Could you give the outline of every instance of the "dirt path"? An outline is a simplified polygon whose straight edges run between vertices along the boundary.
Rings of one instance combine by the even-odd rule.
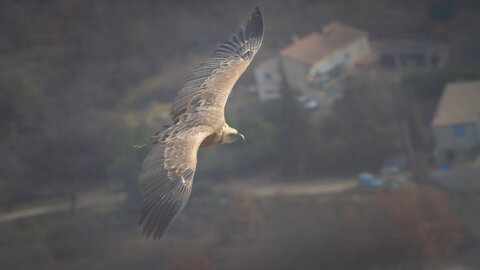
[[[287,183],[245,183],[242,187],[246,188],[255,197],[271,197],[280,195],[287,196],[312,195],[317,194],[334,194],[342,192],[355,187],[357,182],[353,179],[342,179],[318,180],[314,181],[312,180],[306,181],[299,181]],[[35,207],[23,210],[19,210],[0,215],[0,223],[4,223],[54,213],[71,211],[72,207],[72,202],[66,201],[51,205]],[[116,193],[94,192],[79,196],[76,205],[76,209],[86,208],[123,202],[128,196],[124,193]],[[236,184],[242,182],[230,182],[218,188],[233,188]]]
[[[279,195],[288,196],[308,195],[323,194],[334,194],[342,192],[356,187],[356,181],[351,179],[344,179],[346,180],[318,181],[284,183],[268,184],[256,186],[248,186],[249,191],[256,197],[270,197]]]
[[[72,210],[72,202],[62,202],[47,206],[35,207],[29,209],[21,210],[14,211],[6,214],[0,215],[0,223],[10,222],[22,219],[44,215],[59,212],[64,212]],[[124,193],[111,194],[105,193],[91,193],[79,197],[76,203],[76,209],[86,208],[99,206],[107,204],[118,203],[125,200],[128,196]]]

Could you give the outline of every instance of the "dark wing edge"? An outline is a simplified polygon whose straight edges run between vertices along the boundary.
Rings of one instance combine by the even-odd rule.
[[[259,49],[262,42],[264,33],[263,20],[261,13],[257,6],[251,17],[247,22],[245,28],[241,26],[238,34],[234,35],[229,39],[225,40],[216,50],[213,55],[213,57],[230,57],[235,55],[239,56],[243,56],[246,52],[251,51],[256,51]]]
[[[257,6],[255,10],[246,24],[246,27],[241,27],[238,34],[234,35],[229,39],[225,40],[215,51],[212,56],[204,61],[198,68],[194,70],[179,90],[171,109],[170,113],[173,121],[177,123],[179,116],[187,111],[188,104],[198,94],[205,90],[202,88],[206,80],[210,78],[225,62],[235,58],[241,58],[244,60],[251,60],[260,47],[263,40],[264,31],[263,20],[260,10]]]
[[[179,126],[174,126],[166,130],[160,142],[155,145],[143,162],[141,171],[138,178],[138,182],[141,194],[144,198],[141,209],[141,215],[139,223],[142,224],[142,232],[147,238],[151,236],[156,240],[161,237],[178,214],[182,211],[186,204],[190,195],[196,166],[196,158],[198,149],[201,142],[207,135],[192,129],[196,136],[190,136],[184,131],[178,131]]]

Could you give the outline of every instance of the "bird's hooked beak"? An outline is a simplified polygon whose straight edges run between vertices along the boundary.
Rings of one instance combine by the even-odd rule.
[[[245,141],[245,136],[242,134],[238,133],[237,136],[238,134],[239,140],[244,141]]]

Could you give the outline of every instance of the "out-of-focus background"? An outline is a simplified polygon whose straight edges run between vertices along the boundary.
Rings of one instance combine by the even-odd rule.
[[[0,269],[424,269],[429,270],[480,269],[480,2],[463,0],[348,0],[181,1],[3,0],[0,9]],[[179,86],[191,70],[212,53],[217,45],[244,24],[256,5],[260,5],[265,21],[264,45],[233,91],[226,109],[228,123],[246,135],[247,141],[201,150],[193,190],[187,207],[160,241],[145,240],[137,223],[141,201],[136,182],[141,163],[150,148],[134,149],[133,145],[143,143],[156,130],[169,123],[169,106]]]

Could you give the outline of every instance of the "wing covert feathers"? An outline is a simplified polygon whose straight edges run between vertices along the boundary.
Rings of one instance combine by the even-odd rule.
[[[196,69],[191,74],[181,87],[175,99],[170,112],[173,121],[177,122],[179,117],[189,109],[190,104],[194,98],[206,92],[211,92],[215,95],[222,95],[222,97],[216,100],[212,100],[207,106],[223,107],[233,86],[249,64],[260,47],[263,39],[263,20],[258,6],[246,24],[245,28],[241,27],[238,33],[225,41],[217,48],[211,57],[207,59]]]
[[[166,130],[162,135],[160,142],[156,144],[143,162],[141,171],[138,180],[140,191],[144,199],[142,204],[140,222],[143,233],[146,237],[153,236],[154,239],[160,238],[173,220],[184,207],[189,197],[196,166],[196,162],[197,152],[200,144],[206,136],[211,133],[196,127],[188,129],[177,125]]]

